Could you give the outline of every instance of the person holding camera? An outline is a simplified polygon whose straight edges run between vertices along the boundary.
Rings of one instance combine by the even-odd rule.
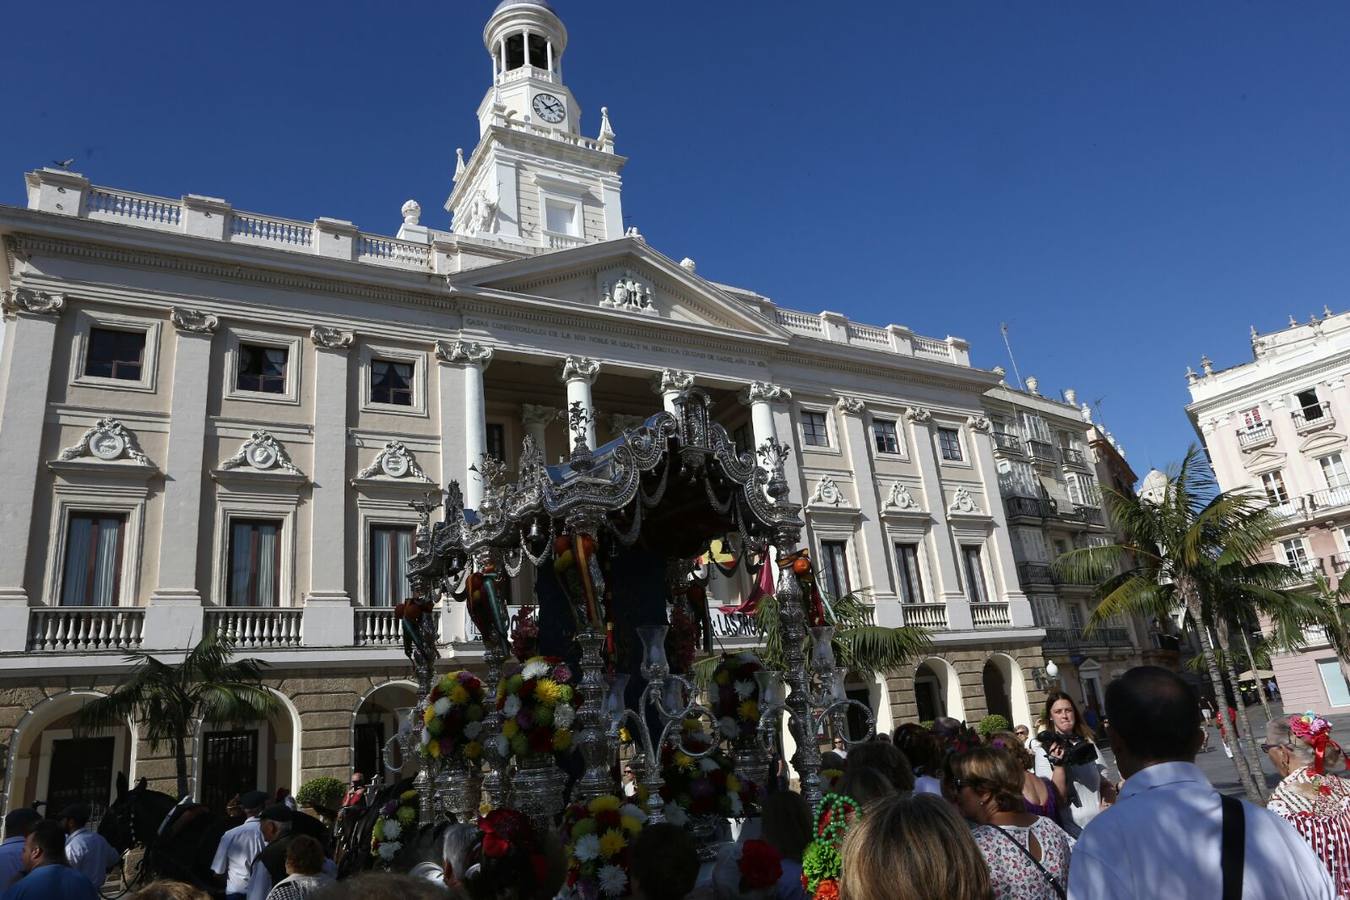
[[[1081,717],[1076,702],[1066,693],[1057,690],[1048,695],[1045,710],[1046,730],[1039,733],[1033,743],[1036,775],[1050,779],[1058,796],[1061,826],[1075,839],[1090,821],[1116,797],[1116,787],[1105,778],[1105,768],[1100,762],[1092,733]]]

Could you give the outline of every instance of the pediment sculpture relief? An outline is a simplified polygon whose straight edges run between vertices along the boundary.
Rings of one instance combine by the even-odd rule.
[[[245,441],[236,453],[221,463],[221,470],[250,469],[257,471],[268,471],[277,470],[294,475],[302,475],[300,471],[293,463],[284,447],[271,433],[265,430],[254,431],[249,440]]]
[[[111,462],[125,458],[138,465],[151,466],[151,462],[139,449],[132,435],[118,419],[111,417],[105,417],[100,419],[83,434],[77,443],[60,451],[59,460],[70,461],[89,456],[104,462]]]
[[[651,286],[638,278],[632,270],[624,270],[611,280],[602,280],[600,294],[600,306],[610,308],[628,311],[649,313],[656,311],[653,302],[653,292]]]
[[[428,482],[432,481],[418,464],[413,455],[401,441],[392,441],[386,443],[383,449],[369,465],[359,471],[357,477],[363,479],[383,476],[392,479],[405,479]]]

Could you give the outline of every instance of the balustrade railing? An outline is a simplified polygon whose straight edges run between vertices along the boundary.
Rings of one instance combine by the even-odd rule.
[[[277,246],[286,248],[311,247],[313,227],[305,223],[246,214],[237,212],[231,214],[230,229],[231,240],[243,242]]]
[[[849,322],[847,328],[847,334],[851,342],[877,345],[881,347],[890,347],[890,338],[885,329],[858,323]]]
[[[141,226],[176,230],[181,222],[182,210],[181,203],[166,199],[124,192],[93,188],[89,192],[86,204],[87,217],[91,219],[128,219]]]
[[[354,640],[357,646],[396,646],[402,644],[402,627],[392,608],[381,607],[377,608],[358,608],[354,610],[355,618]]]
[[[931,630],[944,630],[948,628],[948,621],[946,605],[939,603],[902,604],[902,612],[904,625],[908,627],[919,627]]]
[[[205,609],[206,628],[214,630],[217,635],[230,637],[238,648],[284,648],[301,646],[301,632],[302,610],[298,608],[269,607],[265,608],[220,607]]]
[[[1350,486],[1325,489],[1314,492],[1309,497],[1311,510],[1320,511],[1344,507],[1350,505]]]
[[[993,430],[993,437],[996,448],[1003,451],[1021,454],[1023,449],[1020,437],[1015,434],[998,430]]]
[[[775,310],[775,318],[778,324],[782,325],[790,330],[804,332],[808,334],[823,334],[823,325],[818,317],[802,312],[780,308]]]
[[[1334,425],[1335,421],[1328,402],[1322,402],[1293,410],[1291,415],[1296,431],[1300,434]]]
[[[429,245],[419,244],[387,238],[365,235],[360,235],[358,243],[358,261],[379,264],[391,264],[403,267],[416,266],[428,266],[431,260]]]
[[[947,342],[915,335],[912,340],[915,355],[947,360],[951,359],[951,351]]]
[[[135,650],[141,647],[145,609],[133,607],[51,607],[29,609],[27,647],[32,652],[117,651]]]
[[[1239,447],[1244,449],[1251,448],[1267,443],[1273,443],[1275,439],[1274,431],[1269,424],[1264,423],[1257,425],[1236,430]]]
[[[976,628],[1009,626],[1011,622],[1008,602],[983,602],[970,604],[973,623]]]

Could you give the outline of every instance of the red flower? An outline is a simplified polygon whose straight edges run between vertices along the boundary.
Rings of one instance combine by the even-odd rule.
[[[535,680],[531,679],[523,682],[518,693],[522,700],[531,697],[535,694],[536,686]]]
[[[740,884],[741,890],[759,890],[774,886],[782,875],[781,857],[778,851],[763,840],[749,840],[744,843],[739,866],[741,877]]]

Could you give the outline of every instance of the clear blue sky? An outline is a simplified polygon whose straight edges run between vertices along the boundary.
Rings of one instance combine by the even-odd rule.
[[[853,3],[554,0],[571,34],[564,73],[584,110],[584,131],[595,134],[601,105],[609,106],[626,169],[625,211],[653,245],[676,259],[692,255],[708,277],[753,288],[786,305],[968,338],[979,366],[1007,365],[998,323],[1008,321],[1022,374],[1037,374],[1046,393],[1072,386],[1101,409],[1139,473],[1179,458],[1194,436],[1184,418],[1184,368],[1207,351],[1220,367],[1249,359],[1248,325],[1267,331],[1323,308],[1345,310],[1350,276],[1350,3]],[[96,183],[170,196],[191,192],[224,197],[242,209],[306,219],[321,215],[350,219],[369,231],[395,232],[403,199],[418,198],[428,224],[443,226],[455,148],[476,143],[475,110],[491,77],[480,34],[492,1],[155,3],[70,1],[5,42],[7,128],[0,142],[0,202],[22,204],[22,172],[65,156]]]

